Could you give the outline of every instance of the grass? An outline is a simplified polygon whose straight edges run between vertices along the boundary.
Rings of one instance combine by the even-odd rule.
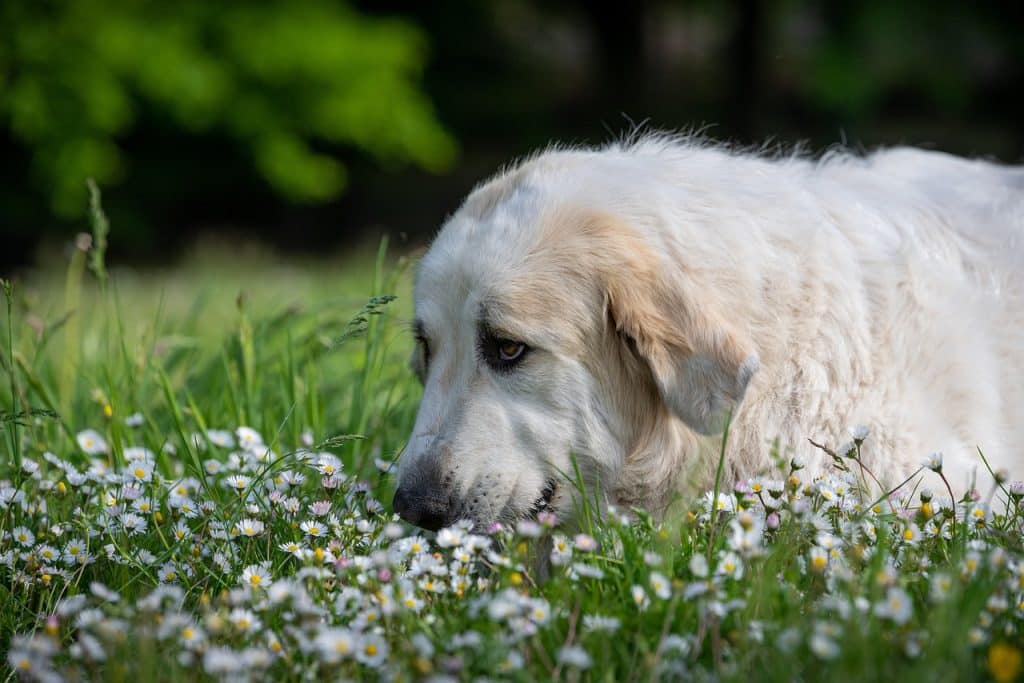
[[[856,448],[822,480],[808,481],[797,464],[782,462],[779,476],[716,484],[713,493],[679,502],[680,513],[658,522],[641,511],[584,509],[580,529],[563,529],[546,516],[513,529],[450,529],[428,538],[398,523],[390,513],[390,470],[413,423],[419,390],[407,368],[408,263],[380,252],[344,263],[281,264],[265,257],[200,260],[168,272],[109,272],[104,262],[105,221],[95,201],[93,244],[81,239],[60,276],[52,268],[7,288],[2,351],[0,502],[0,634],[6,677],[191,680],[198,678],[452,678],[643,680],[655,679],[955,681],[1020,677],[1024,618],[1023,487],[992,482],[973,499],[955,502],[927,490],[945,491],[940,477],[925,468],[924,487],[906,487],[875,502],[865,498]],[[550,578],[537,577],[538,554],[550,556]]]

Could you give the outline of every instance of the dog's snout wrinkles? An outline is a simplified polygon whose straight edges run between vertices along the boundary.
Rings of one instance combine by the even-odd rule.
[[[393,501],[393,509],[401,518],[412,524],[431,531],[435,531],[446,525],[448,514],[448,505],[434,497],[420,495],[410,492],[400,486],[396,491]]]

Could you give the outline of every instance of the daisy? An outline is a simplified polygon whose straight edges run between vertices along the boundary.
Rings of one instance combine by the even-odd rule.
[[[668,579],[660,573],[656,572],[652,572],[649,579],[653,592],[659,599],[664,600],[668,599],[671,595],[671,585]]]
[[[35,541],[35,537],[32,531],[27,528],[22,526],[18,526],[13,529],[12,536],[16,542],[25,547],[31,547]]]
[[[370,633],[362,636],[360,645],[356,655],[358,660],[364,665],[375,668],[380,666],[386,659],[388,652],[388,647],[386,642],[381,635]]]
[[[193,649],[200,647],[204,643],[206,636],[205,632],[199,627],[192,624],[188,624],[181,628],[179,636],[179,641],[184,648]]]
[[[592,664],[592,660],[588,653],[581,647],[577,645],[572,645],[560,648],[557,655],[558,662],[565,666],[580,669],[588,669]]]
[[[737,554],[732,552],[727,552],[720,559],[716,571],[717,574],[726,576],[737,580],[743,577],[743,566],[742,562]]]
[[[423,607],[425,603],[422,599],[417,598],[414,594],[410,593],[402,598],[400,602],[407,610],[414,612],[419,612]]]
[[[130,537],[142,533],[146,531],[148,524],[146,519],[134,513],[126,513],[121,518],[121,524]]]
[[[251,482],[250,478],[244,475],[236,474],[228,477],[224,480],[226,486],[239,492],[240,493],[245,491],[249,486]]]
[[[531,601],[528,617],[536,624],[543,624],[547,622],[550,616],[550,607],[547,601],[538,598]]]
[[[242,608],[234,608],[229,615],[229,620],[240,632],[246,632],[258,630],[262,625],[260,620],[255,613],[250,610]]]
[[[904,527],[900,535],[901,540],[908,545],[916,545],[923,535],[916,523],[908,522]]]
[[[273,584],[273,580],[265,564],[254,564],[246,567],[243,571],[241,579],[241,583],[252,588],[260,588],[265,589]]]
[[[829,555],[826,550],[817,546],[813,546],[809,552],[809,560],[808,565],[811,570],[817,573],[823,572],[828,565]]]
[[[633,585],[631,589],[631,596],[634,603],[638,608],[642,610],[646,609],[650,602],[650,600],[642,586],[637,585]]]
[[[290,470],[281,471],[280,477],[282,484],[291,487],[295,487],[301,485],[305,480],[305,475],[300,472]]]
[[[248,451],[253,451],[263,448],[263,437],[255,430],[246,426],[241,426],[236,429],[236,435],[238,439],[238,445],[242,448]]]
[[[64,547],[64,556],[66,564],[74,564],[86,551],[87,547],[82,541],[75,539],[67,542]]]
[[[125,448],[123,453],[126,461],[130,463],[141,462],[150,462],[154,461],[155,457],[154,453],[150,449],[143,447],[133,446]]]
[[[211,429],[206,432],[207,439],[213,445],[223,449],[230,449],[235,447],[235,441],[230,431],[224,430],[217,430]]]
[[[320,453],[317,459],[316,468],[324,477],[333,477],[340,473],[342,469],[342,464],[340,459],[336,456],[330,453]]]
[[[709,511],[714,507],[719,512],[732,512],[735,506],[735,502],[733,497],[724,493],[719,493],[717,499],[714,499],[714,493],[709,491],[704,495],[703,502],[704,508]]]
[[[557,533],[553,539],[551,554],[551,563],[557,566],[566,565],[572,558],[572,547],[566,537]]]
[[[516,523],[516,533],[520,536],[527,538],[538,538],[543,532],[543,528],[540,524],[533,520],[525,519]]]
[[[305,547],[295,541],[290,541],[279,544],[279,549],[301,559],[305,551]]]
[[[937,451],[930,454],[922,463],[924,467],[938,473],[942,473],[943,458],[943,454]]]
[[[351,657],[355,654],[358,644],[356,635],[351,630],[340,628],[329,628],[321,631],[314,639],[313,645],[320,655],[321,661],[331,665],[343,659]]]
[[[589,535],[581,533],[576,535],[574,539],[574,545],[575,549],[581,552],[593,552],[597,550],[598,546],[596,539]]]
[[[836,658],[840,654],[840,649],[838,645],[833,639],[822,633],[815,632],[811,637],[808,643],[810,651],[821,660],[831,660]]]
[[[40,545],[35,551],[37,556],[46,563],[51,563],[57,561],[60,556],[60,552],[52,546],[48,545]]]
[[[316,501],[308,505],[309,512],[314,516],[321,517],[326,515],[330,512],[332,505],[332,501],[322,500],[320,501]]]
[[[462,544],[464,536],[464,530],[456,526],[443,528],[439,531],[436,538],[437,545],[444,548],[456,547]]]
[[[984,529],[991,519],[991,514],[987,506],[982,504],[973,504],[968,513],[967,518],[972,525],[978,529]]]
[[[305,520],[300,525],[300,529],[310,537],[320,537],[326,534],[327,530],[326,525],[316,520]]]
[[[616,632],[621,627],[621,620],[615,617],[589,614],[583,616],[583,628],[587,631],[596,631],[610,633]]]
[[[514,650],[510,650],[502,661],[498,665],[498,670],[501,672],[509,672],[521,670],[525,664],[525,660],[522,654]]]
[[[890,620],[899,625],[905,624],[910,618],[913,612],[913,606],[910,596],[902,589],[897,586],[893,586],[888,589],[885,600],[875,605],[874,611],[876,615],[882,618]]]
[[[178,573],[174,563],[168,562],[161,566],[157,573],[158,578],[161,582],[166,583],[175,582],[178,577]]]
[[[89,429],[79,432],[76,436],[76,440],[80,448],[88,455],[94,455],[105,454],[109,452],[109,446],[102,436],[95,430]]]
[[[263,533],[265,527],[263,522],[255,519],[246,518],[238,522],[234,529],[236,533],[243,536],[252,537],[257,536]]]

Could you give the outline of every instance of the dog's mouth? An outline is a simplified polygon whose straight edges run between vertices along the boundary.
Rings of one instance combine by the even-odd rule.
[[[537,499],[534,501],[526,515],[527,519],[536,519],[542,512],[554,512],[552,504],[558,489],[558,482],[549,478]]]

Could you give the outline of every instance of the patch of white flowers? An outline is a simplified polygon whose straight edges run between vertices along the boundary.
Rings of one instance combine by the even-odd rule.
[[[659,675],[680,677],[728,664],[741,647],[763,643],[826,661],[840,657],[847,634],[869,628],[913,658],[928,645],[928,610],[968,591],[986,594],[969,643],[978,647],[1024,628],[1024,565],[1015,545],[999,546],[992,539],[1022,532],[1024,485],[1018,482],[958,501],[900,492],[872,501],[855,466],[805,481],[798,460],[784,479],[756,478],[702,498],[681,522],[670,524],[603,510],[606,523],[585,533],[566,532],[551,515],[483,530],[459,523],[428,538],[399,523],[374,495],[372,486],[349,475],[336,454],[308,450],[313,437],[304,433],[300,450],[281,456],[250,426],[193,434],[189,447],[206,454],[201,469],[184,470],[170,449],[114,448],[108,436],[90,429],[76,435],[77,452],[62,457],[46,451],[0,482],[0,578],[28,605],[40,606],[34,625],[10,639],[6,665],[28,679],[88,678],[104,666],[126,675],[141,642],[183,671],[199,670],[216,679],[349,677],[368,670],[385,677],[520,676],[527,669],[549,676],[568,671],[603,670],[620,648],[644,648]],[[805,601],[799,624],[766,620],[766,599],[781,609],[798,596]],[[860,426],[841,455],[853,459],[869,430]],[[924,466],[941,473],[941,454],[932,454]],[[628,632],[622,644],[609,644],[609,635]],[[391,470],[377,461],[375,478]]]

